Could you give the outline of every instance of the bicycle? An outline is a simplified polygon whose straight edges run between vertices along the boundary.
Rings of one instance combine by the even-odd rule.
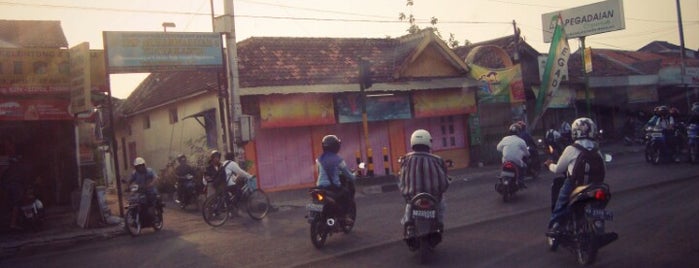
[[[232,212],[238,211],[239,205],[243,204],[249,216],[255,220],[261,220],[266,216],[270,209],[270,203],[268,195],[262,190],[257,187],[256,177],[247,179],[241,190],[242,194],[240,199],[236,205],[234,195],[231,191],[225,190],[219,192],[209,198],[204,202],[202,210],[202,215],[206,223],[214,227],[222,226],[229,218]]]

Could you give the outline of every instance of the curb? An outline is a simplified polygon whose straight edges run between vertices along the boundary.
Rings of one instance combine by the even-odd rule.
[[[35,251],[47,248],[55,249],[68,247],[83,242],[101,240],[105,240],[122,235],[126,235],[127,233],[124,229],[123,224],[113,226],[93,229],[86,229],[89,231],[76,231],[59,235],[47,237],[41,237],[28,240],[4,243],[0,248],[0,259],[25,255],[30,254]]]

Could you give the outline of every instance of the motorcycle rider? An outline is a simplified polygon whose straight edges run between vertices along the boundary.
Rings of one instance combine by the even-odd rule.
[[[647,125],[652,128],[659,128],[661,129],[666,141],[666,146],[672,151],[673,157],[676,162],[679,162],[679,157],[676,153],[675,143],[675,137],[674,133],[675,121],[674,117],[670,115],[670,110],[667,106],[663,105],[655,108],[656,112],[657,111],[656,115],[648,121]]]
[[[401,157],[400,160],[401,165],[400,169],[398,186],[407,203],[404,215],[400,223],[404,225],[409,219],[409,211],[410,207],[409,203],[414,196],[421,193],[427,193],[435,197],[439,202],[439,208],[437,211],[437,218],[439,225],[439,229],[443,231],[443,223],[446,206],[444,194],[448,188],[450,182],[447,173],[447,167],[444,160],[438,156],[430,153],[432,140],[431,134],[427,130],[419,129],[413,132],[410,139],[411,147],[413,151]]]
[[[689,116],[688,120],[688,124],[699,124],[699,102],[694,102],[692,105]]]
[[[563,120],[560,126],[559,132],[560,132],[562,138],[562,142],[564,146],[566,146],[570,144],[571,130],[571,125],[565,120]]]
[[[186,188],[192,181],[192,179],[196,173],[195,169],[187,163],[187,158],[183,153],[177,156],[178,165],[175,169],[175,174],[178,180],[178,186],[177,192],[178,201],[184,196],[189,189]]]
[[[525,173],[526,165],[523,159],[531,154],[530,153],[525,142],[518,134],[522,132],[519,123],[514,123],[508,129],[508,136],[503,137],[496,147],[497,151],[502,153],[502,163],[509,161],[517,165],[519,172],[518,171],[517,182],[521,188],[526,188],[523,179]]]
[[[347,208],[353,196],[353,189],[351,184],[343,185],[341,180],[341,176],[349,180],[353,183],[357,178],[348,167],[344,160],[338,153],[341,147],[341,140],[335,135],[327,135],[322,138],[321,144],[323,152],[316,161],[318,172],[316,187],[328,190],[335,196],[340,211],[340,215],[344,215],[343,221],[348,224],[353,222],[350,216],[347,212]]]
[[[570,178],[577,158],[581,153],[579,149],[572,145],[568,145],[563,151],[557,163],[550,159],[543,164],[554,174],[560,174],[565,172],[566,176],[562,186],[559,191],[550,219],[548,226],[550,234],[556,234],[563,223],[559,221],[568,213],[566,204],[571,193],[576,185]],[[596,124],[590,118],[582,117],[575,120],[571,127],[571,134],[574,143],[580,145],[589,151],[594,150],[598,146],[594,139],[597,132]]]
[[[146,166],[146,161],[141,157],[136,157],[133,162],[134,170],[127,184],[137,184],[139,187],[139,189],[145,189],[146,198],[148,207],[150,212],[152,213],[152,209],[154,209],[156,204],[162,204],[157,191],[156,184],[158,180],[158,176],[154,170]]]
[[[224,157],[226,159],[223,164],[225,172],[226,177],[227,189],[234,193],[234,204],[237,204],[240,199],[242,192],[242,188],[245,184],[247,179],[253,178],[253,175],[249,174],[239,166],[239,164],[234,161],[234,153],[230,152],[227,152]]]
[[[221,157],[221,153],[217,150],[213,150],[210,152],[209,163],[204,173],[204,179],[207,189],[207,198],[214,196],[217,192],[217,190],[222,190],[218,187],[224,185],[226,178],[226,174],[222,167]]]

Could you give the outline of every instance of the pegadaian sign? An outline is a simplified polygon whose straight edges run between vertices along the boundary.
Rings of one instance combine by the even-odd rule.
[[[609,0],[605,1],[569,9],[543,14],[542,19],[543,39],[545,43],[550,43],[556,24],[555,18],[560,14],[568,38],[582,37],[607,32],[625,29],[625,21],[622,0]]]
[[[221,33],[169,32],[114,32],[104,31],[103,35],[107,60],[108,73],[132,73],[212,69],[223,69],[223,55]]]

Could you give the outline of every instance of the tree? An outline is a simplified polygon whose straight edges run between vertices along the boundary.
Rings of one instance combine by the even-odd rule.
[[[440,32],[436,26],[438,22],[438,18],[434,17],[431,17],[430,20],[431,27],[425,28],[432,30],[437,36],[445,41],[449,47],[454,48],[459,46],[459,41],[455,37],[453,33],[450,33],[450,36],[448,40],[444,40]],[[406,30],[409,34],[413,34],[418,32],[422,29],[416,24],[416,19],[412,13],[407,15],[403,12],[399,12],[399,21],[406,21],[410,24],[407,30]],[[406,0],[406,6],[410,7],[414,6],[414,0]],[[470,43],[467,39],[465,43]]]

